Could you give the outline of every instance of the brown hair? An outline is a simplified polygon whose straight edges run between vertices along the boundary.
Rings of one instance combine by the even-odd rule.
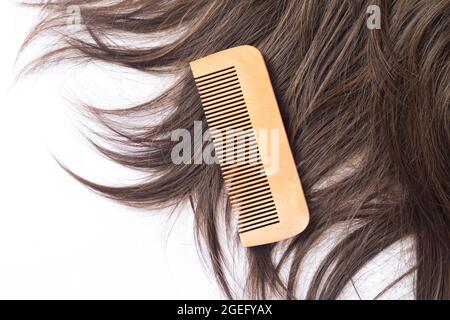
[[[172,142],[169,135],[174,129],[185,128],[192,130],[194,120],[206,122],[188,62],[223,49],[245,44],[253,45],[262,52],[266,60],[311,213],[310,225],[303,233],[288,241],[247,249],[248,268],[246,285],[248,296],[254,298],[282,297],[295,299],[300,268],[306,255],[330,227],[343,223],[351,226],[321,263],[309,287],[306,299],[335,299],[361,268],[390,245],[413,236],[416,264],[407,274],[415,272],[415,294],[417,299],[450,299],[450,112],[450,65],[449,54],[450,0],[349,1],[307,0],[288,1],[160,0],[107,1],[93,0],[57,0],[39,2],[45,16],[24,44],[43,34],[58,34],[60,44],[29,65],[27,71],[33,71],[46,64],[73,59],[100,60],[150,73],[169,73],[177,76],[176,82],[157,98],[134,107],[113,111],[88,106],[89,111],[107,130],[102,141],[94,143],[99,151],[117,163],[148,173],[148,180],[136,185],[116,187],[100,185],[71,173],[80,181],[97,192],[128,205],[145,208],[175,205],[190,201],[194,211],[196,236],[209,258],[219,284],[229,298],[235,297],[230,281],[225,252],[235,241],[232,217],[219,166],[206,164],[176,165],[171,161]],[[76,32],[64,32],[69,17],[68,6],[79,6],[82,28]],[[366,25],[368,5],[378,5],[381,9],[381,29],[370,30]],[[170,39],[144,48],[114,41],[120,39]],[[163,120],[153,125],[133,124],[135,119],[163,116]],[[219,240],[223,225],[227,231],[228,241]],[[287,280],[282,275],[282,270],[288,270]]]

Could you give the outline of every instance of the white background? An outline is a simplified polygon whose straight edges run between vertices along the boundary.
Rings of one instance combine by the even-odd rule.
[[[188,299],[219,298],[220,294],[214,282],[201,263],[194,244],[191,211],[187,209],[179,213],[177,222],[168,218],[168,212],[145,212],[127,208],[94,194],[69,177],[56,163],[51,154],[55,155],[76,171],[97,181],[115,183],[130,180],[133,175],[101,158],[90,148],[77,129],[78,123],[68,99],[97,96],[107,103],[112,101],[119,106],[129,102],[129,97],[145,99],[162,88],[164,83],[136,75],[94,65],[84,68],[50,69],[37,76],[32,76],[13,83],[22,63],[14,65],[18,49],[26,34],[36,21],[36,11],[17,7],[9,1],[1,0],[0,5],[0,28],[2,43],[0,54],[0,144],[0,298],[113,298]],[[37,51],[25,54],[23,60],[33,58]]]
[[[139,176],[105,160],[89,147],[78,130],[79,122],[70,102],[78,98],[103,102],[108,106],[124,106],[133,102],[145,101],[163,88],[167,82],[129,71],[99,64],[50,69],[41,74],[28,77],[15,83],[14,79],[24,62],[36,56],[40,49],[29,50],[19,62],[15,64],[18,50],[26,34],[36,21],[36,12],[31,9],[20,8],[5,0],[0,2],[0,27],[2,48],[0,52],[0,244],[0,299],[97,299],[213,299],[222,297],[212,277],[203,267],[194,244],[191,210],[187,208],[177,211],[177,220],[169,217],[168,212],[145,212],[127,208],[105,199],[86,189],[67,175],[55,162],[53,155],[60,159],[76,172],[100,182],[111,183],[131,182]],[[358,274],[354,280],[359,296],[352,287],[345,291],[343,298],[372,298],[407,267],[404,259],[405,245],[397,245],[378,258]],[[387,294],[385,298],[411,298],[411,278],[407,278]],[[311,277],[326,249],[317,248],[304,269],[306,280]],[[331,237],[323,243],[326,247],[336,242]],[[307,287],[305,280],[299,289],[302,294]]]

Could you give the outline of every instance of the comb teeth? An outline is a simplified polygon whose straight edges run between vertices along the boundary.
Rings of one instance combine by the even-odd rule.
[[[263,164],[253,128],[235,67],[232,66],[195,78],[196,84],[210,130],[216,153],[222,172],[232,206],[239,213],[238,228],[240,234],[275,224],[280,223],[275,203]]]

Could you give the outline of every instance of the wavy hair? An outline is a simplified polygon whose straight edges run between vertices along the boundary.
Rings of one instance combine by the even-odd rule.
[[[26,40],[24,47],[37,38],[53,35],[58,37],[57,45],[29,64],[25,71],[32,72],[44,66],[66,61],[80,60],[85,61],[98,60],[148,73],[176,75],[176,80],[167,90],[151,101],[118,110],[86,107],[94,119],[106,129],[100,142],[93,142],[98,151],[116,163],[144,172],[147,179],[135,185],[113,186],[101,185],[68,171],[86,186],[121,203],[146,209],[190,203],[194,213],[197,240],[212,267],[218,283],[228,298],[237,298],[229,270],[230,264],[226,257],[227,250],[236,250],[234,222],[219,166],[204,164],[173,164],[170,153],[175,143],[169,138],[172,131],[181,127],[192,131],[194,121],[206,121],[188,62],[224,49],[245,44],[256,46],[265,57],[310,211],[310,224],[304,232],[290,240],[246,249],[246,298],[297,298],[299,275],[306,256],[331,227],[346,224],[341,238],[321,262],[307,290],[306,299],[336,299],[351,280],[367,263],[394,243],[410,237],[414,240],[415,265],[404,276],[414,273],[416,299],[450,299],[450,58],[450,0],[361,0],[294,0],[290,1],[226,0],[55,0],[27,3],[43,11],[42,19]],[[366,27],[368,5],[378,5],[381,10],[381,29],[372,30]],[[80,30],[68,31],[67,22],[73,13],[75,7],[81,22]],[[160,119],[152,124],[135,123],[141,118]],[[221,238],[225,231],[227,240]]]

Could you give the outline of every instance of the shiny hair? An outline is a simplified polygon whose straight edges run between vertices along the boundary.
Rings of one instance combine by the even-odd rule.
[[[228,298],[238,297],[231,283],[227,251],[236,249],[235,225],[218,164],[174,164],[171,160],[171,151],[175,143],[169,138],[172,131],[181,127],[192,131],[194,121],[206,121],[188,62],[221,50],[244,44],[256,46],[265,57],[310,211],[310,224],[304,232],[293,238],[282,242],[245,249],[247,264],[245,287],[246,298],[297,298],[298,285],[308,285],[306,299],[336,299],[351,280],[367,263],[394,243],[412,237],[415,265],[380,294],[407,275],[414,274],[416,299],[450,299],[450,68],[449,51],[450,2],[433,0],[352,1],[348,0],[237,1],[231,0],[142,0],[112,1],[90,0],[54,0],[28,4],[40,8],[44,14],[41,21],[25,41],[25,46],[37,38],[52,34],[59,37],[57,45],[28,65],[26,72],[35,71],[46,65],[73,60],[99,60],[148,73],[176,75],[176,80],[165,92],[148,102],[118,110],[109,110],[88,106],[88,110],[95,120],[106,129],[100,142],[93,142],[100,153],[117,163],[147,173],[146,181],[135,185],[111,186],[98,184],[67,170],[83,184],[107,197],[128,205],[148,209],[191,203],[194,214],[197,240],[212,267],[218,283]],[[306,256],[331,227],[345,224],[340,238],[321,262],[310,284],[299,283],[299,274]],[[367,28],[367,8],[371,5],[380,6],[381,28]],[[67,22],[73,12],[67,8],[77,8],[81,24],[80,30],[67,32]],[[133,45],[116,39],[144,39],[148,46]],[[155,119],[154,124],[136,124],[135,119]]]

